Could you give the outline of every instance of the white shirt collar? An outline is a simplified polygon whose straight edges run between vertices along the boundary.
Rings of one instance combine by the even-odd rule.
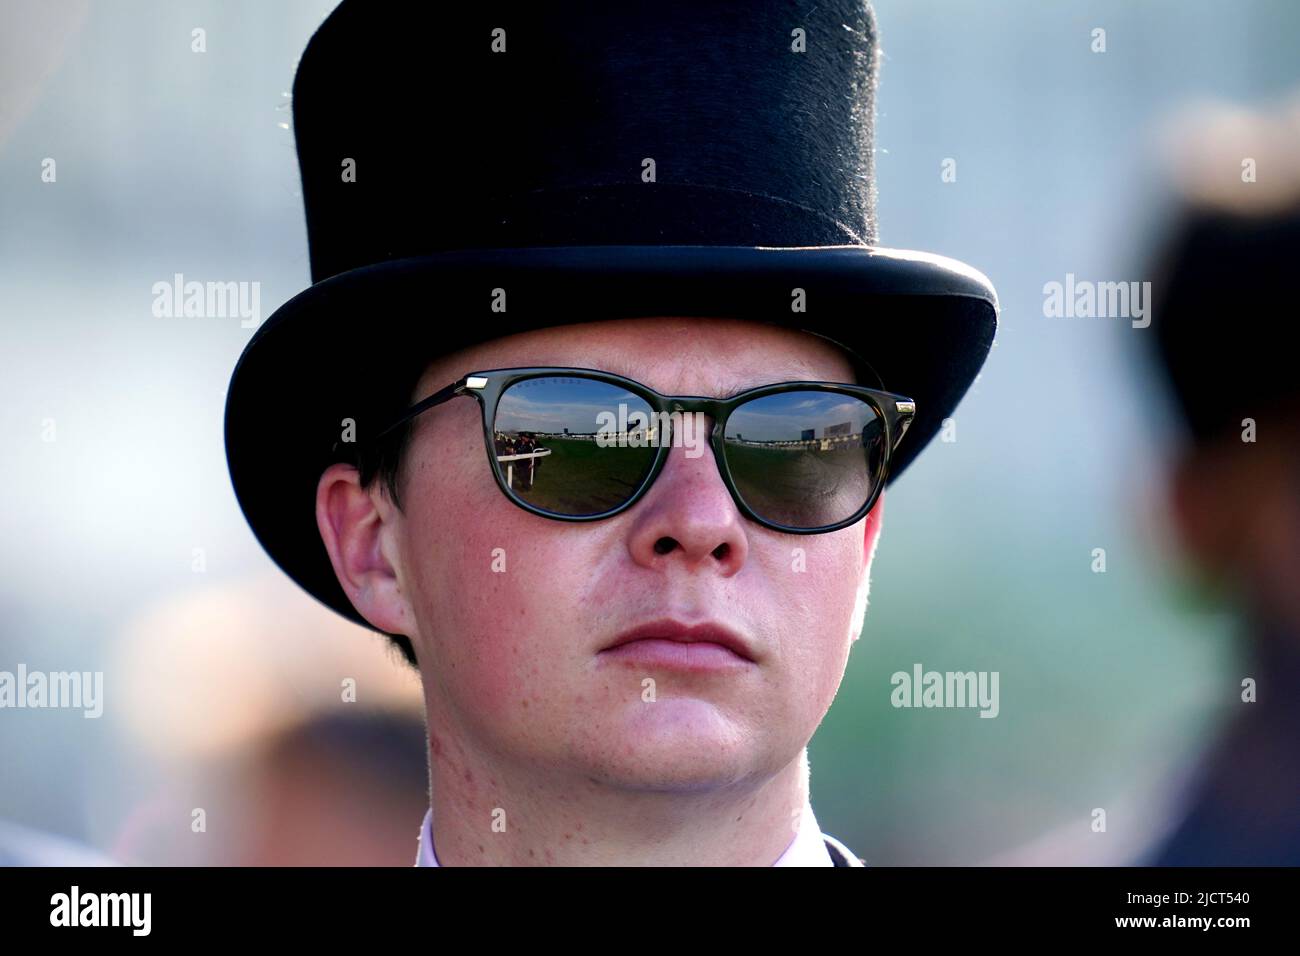
[[[796,833],[788,847],[772,866],[804,866],[829,867],[834,865],[824,842],[810,802],[805,801]],[[434,850],[431,825],[432,813],[431,808],[426,811],[420,833],[416,866],[439,866]]]

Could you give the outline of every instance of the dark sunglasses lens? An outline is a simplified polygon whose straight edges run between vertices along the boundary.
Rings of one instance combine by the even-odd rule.
[[[766,520],[791,528],[810,529],[832,525],[853,516],[872,495],[883,471],[885,452],[884,422],[873,406],[858,398],[839,393],[815,390],[799,390],[764,396],[739,406],[728,419],[724,437],[727,462],[735,484],[747,506]]]
[[[656,454],[656,419],[648,402],[616,385],[589,379],[551,376],[526,379],[509,386],[499,400],[493,429],[497,463],[502,478],[517,497],[533,506],[558,515],[573,517],[597,516],[629,501],[651,470]]]

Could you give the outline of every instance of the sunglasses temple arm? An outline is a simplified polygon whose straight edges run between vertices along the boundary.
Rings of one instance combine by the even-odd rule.
[[[446,402],[452,398],[464,393],[467,379],[462,378],[412,406],[397,419],[388,425],[375,437],[374,441],[378,442],[394,430],[417,416],[426,410]]]

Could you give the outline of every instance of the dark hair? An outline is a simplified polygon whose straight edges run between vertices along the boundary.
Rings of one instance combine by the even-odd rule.
[[[398,427],[381,441],[362,445],[358,452],[356,464],[359,472],[360,485],[368,489],[376,479],[382,480],[389,497],[398,510],[402,510],[399,488],[399,479],[402,460],[411,437],[412,423],[406,422]]]

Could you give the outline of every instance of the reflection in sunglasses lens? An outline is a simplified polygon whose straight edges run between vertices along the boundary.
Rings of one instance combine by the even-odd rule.
[[[724,437],[727,463],[737,488],[748,507],[767,520],[789,527],[806,528],[824,527],[849,518],[868,500],[882,471],[885,450],[883,421],[871,404],[849,395],[817,390],[801,390],[764,396],[741,405],[728,419]]]
[[[563,516],[578,517],[602,514],[626,502],[643,483],[655,460],[656,419],[647,401],[617,385],[581,378],[551,376],[526,379],[510,386],[500,397],[494,424],[494,441],[498,468],[509,489],[527,504]]]

